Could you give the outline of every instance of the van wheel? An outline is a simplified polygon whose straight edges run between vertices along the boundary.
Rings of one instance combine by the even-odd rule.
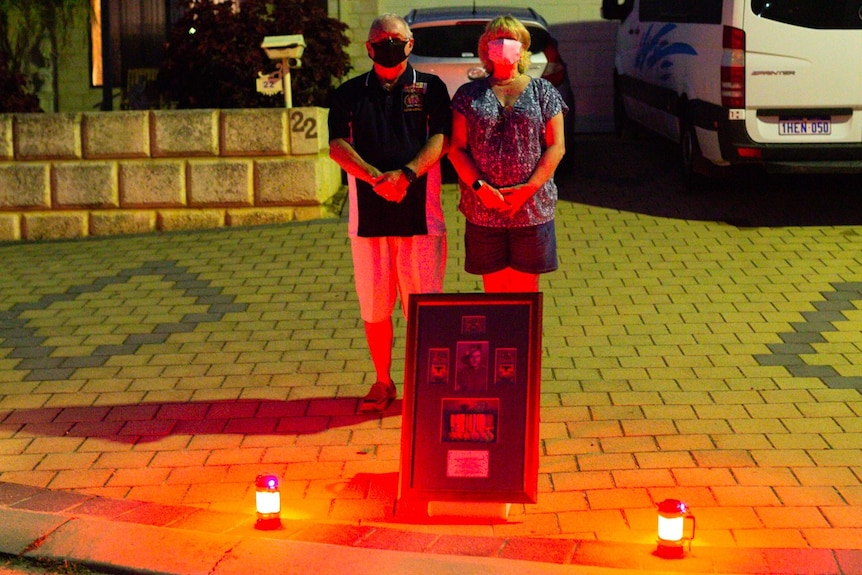
[[[681,124],[680,131],[680,152],[683,178],[687,191],[692,192],[703,186],[705,179],[703,175],[698,169],[702,166],[704,161],[699,146],[695,129],[692,123],[687,119]]]
[[[634,123],[628,116],[626,112],[618,79],[615,75],[614,82],[614,98],[613,102],[614,108],[614,128],[616,136],[621,139],[633,139],[637,136]]]

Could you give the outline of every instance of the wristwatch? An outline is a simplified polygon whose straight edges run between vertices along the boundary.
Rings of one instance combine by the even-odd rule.
[[[477,191],[481,189],[481,187],[485,185],[484,181],[480,179],[478,179],[474,181],[472,185],[472,190]]]
[[[417,174],[411,169],[405,165],[400,168],[400,169],[404,174],[409,183],[414,183],[417,178]]]

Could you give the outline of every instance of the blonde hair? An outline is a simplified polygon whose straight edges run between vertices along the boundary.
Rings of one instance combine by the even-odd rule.
[[[479,40],[478,51],[479,58],[489,74],[493,73],[494,64],[488,57],[488,45],[489,41],[501,36],[501,33],[514,35],[522,44],[523,48],[518,66],[518,71],[523,74],[529,67],[531,54],[529,50],[531,42],[531,36],[526,27],[517,19],[510,15],[503,15],[488,22],[482,35]]]

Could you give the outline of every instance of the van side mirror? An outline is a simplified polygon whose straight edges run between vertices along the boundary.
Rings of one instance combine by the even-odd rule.
[[[633,8],[634,0],[602,0],[602,6],[601,10],[602,18],[608,20],[623,20],[629,15]]]

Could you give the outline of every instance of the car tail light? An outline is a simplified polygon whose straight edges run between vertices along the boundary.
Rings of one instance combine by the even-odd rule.
[[[723,30],[723,50],[721,72],[721,94],[722,106],[726,108],[745,108],[745,33],[741,29],[725,26]]]
[[[547,64],[543,73],[542,77],[552,83],[553,85],[558,86],[564,82],[566,75],[566,69],[559,52],[556,46],[550,41],[543,50],[547,60]]]

